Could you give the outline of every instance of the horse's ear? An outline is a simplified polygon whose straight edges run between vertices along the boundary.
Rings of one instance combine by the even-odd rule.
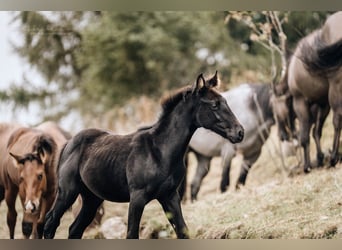
[[[192,89],[192,93],[196,93],[194,92],[198,93],[198,91],[206,85],[205,78],[204,80],[203,73],[201,73],[197,78],[196,82],[193,84]]]
[[[217,74],[217,72],[218,74],[217,69],[213,77],[206,82],[206,87],[211,88],[218,86],[219,82],[219,80]]]
[[[46,135],[42,135],[39,139],[39,145],[37,149],[37,153],[43,164],[46,164],[50,159],[52,157],[56,150],[57,146],[55,142],[51,137]]]
[[[22,165],[21,162],[23,158],[21,156],[13,154],[14,153],[9,152],[10,156],[11,156],[15,167],[18,168]]]

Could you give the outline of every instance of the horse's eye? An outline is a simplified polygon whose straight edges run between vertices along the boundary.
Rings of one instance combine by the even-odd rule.
[[[217,109],[219,105],[219,103],[217,102],[213,102],[211,106],[213,110],[214,109]]]
[[[41,181],[43,177],[43,175],[42,174],[38,174],[37,177],[38,180]]]

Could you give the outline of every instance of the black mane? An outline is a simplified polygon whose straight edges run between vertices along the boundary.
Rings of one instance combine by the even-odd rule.
[[[192,90],[191,86],[187,86],[185,87],[180,89],[172,94],[165,97],[161,100],[162,112],[160,118],[161,119],[162,119],[170,113],[175,107],[178,103],[186,98],[186,96],[192,92]]]

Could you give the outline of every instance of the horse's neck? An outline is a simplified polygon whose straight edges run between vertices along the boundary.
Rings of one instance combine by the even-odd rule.
[[[164,117],[163,120],[158,121],[154,129],[153,136],[154,140],[162,152],[166,153],[166,155],[172,154],[173,155],[180,155],[184,154],[192,136],[196,129],[192,121],[193,120],[190,107],[183,107],[186,105],[177,105],[174,110],[167,115],[167,117]]]

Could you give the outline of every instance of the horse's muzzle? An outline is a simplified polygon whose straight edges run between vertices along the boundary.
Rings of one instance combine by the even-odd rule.
[[[24,210],[25,208],[25,213],[34,214],[36,212],[37,212],[39,204],[37,205],[33,202],[30,200],[29,201],[25,203]]]
[[[233,132],[231,131],[227,133],[228,137],[229,140],[233,143],[238,143],[242,141],[244,137],[244,128],[241,126],[237,126],[233,131]]]

